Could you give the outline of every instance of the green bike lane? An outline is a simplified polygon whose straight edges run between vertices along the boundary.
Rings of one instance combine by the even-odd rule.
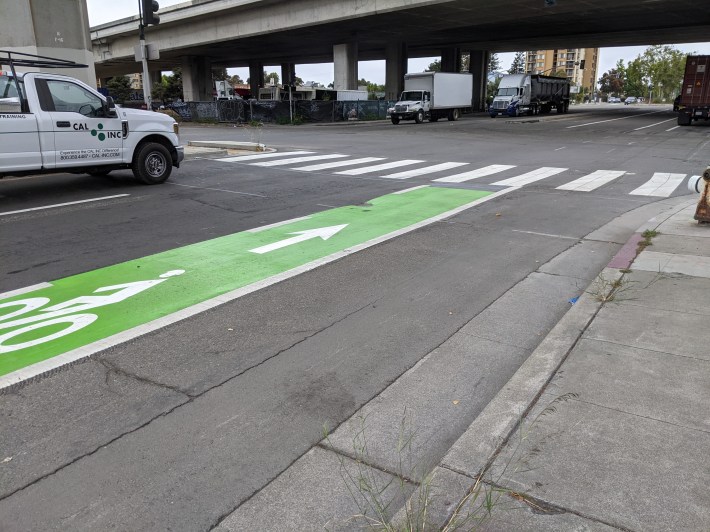
[[[423,186],[379,197],[364,204],[331,209],[294,220],[241,232],[194,244],[57,280],[30,292],[0,299],[0,389],[205,310],[380,242],[453,215],[508,191],[491,192],[478,190]]]

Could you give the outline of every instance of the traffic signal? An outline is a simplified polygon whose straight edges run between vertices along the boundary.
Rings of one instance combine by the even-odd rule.
[[[143,15],[143,23],[145,26],[152,25],[158,25],[160,22],[160,18],[157,14],[159,7],[159,3],[155,0],[141,0]]]
[[[585,61],[583,58],[580,62],[579,67],[580,70],[583,70],[585,66]]]

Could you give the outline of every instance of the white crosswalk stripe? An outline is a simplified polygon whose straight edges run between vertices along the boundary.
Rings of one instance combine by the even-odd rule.
[[[304,162],[348,157],[348,155],[340,154],[328,154],[324,155],[306,156],[279,160],[275,160],[262,162],[250,163],[251,165],[256,166],[266,167],[281,166],[291,164],[298,164]]]
[[[560,173],[569,170],[566,168],[543,167],[527,173],[507,179],[493,183],[493,185],[502,186],[521,186],[535,182]]]
[[[361,168],[338,172],[335,172],[340,175],[360,175],[368,173],[372,173],[393,168],[422,163],[426,161],[416,160],[401,160],[399,161],[395,161],[378,165]]]
[[[603,170],[599,170],[568,183],[555,188],[561,190],[582,191],[592,191],[612,181],[617,178],[622,176],[626,173],[625,171]]]
[[[434,173],[466,165],[470,163],[448,162],[416,169],[381,176],[382,178],[393,179],[406,179],[412,177]]]
[[[298,155],[303,155],[316,153],[311,151],[293,151],[289,152],[283,152],[261,153],[253,155],[236,156],[216,159],[225,162],[238,162],[261,159],[270,158]]]
[[[680,184],[684,181],[686,174],[668,173],[664,173],[656,172],[649,181],[648,181],[628,194],[635,195],[662,197],[669,197]]]
[[[355,166],[355,165],[384,160],[386,158],[378,157],[367,157],[363,158],[332,162],[293,168],[294,170],[305,171],[316,171],[347,166]]]
[[[490,165],[479,169],[467,172],[444,177],[432,180],[436,182],[453,183],[459,183],[490,175],[511,169],[516,167],[513,165]]]

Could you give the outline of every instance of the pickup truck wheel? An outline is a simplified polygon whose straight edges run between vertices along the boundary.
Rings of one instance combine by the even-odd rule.
[[[458,121],[460,117],[460,110],[458,109],[454,109],[449,112],[448,116],[448,120],[451,121]]]
[[[418,125],[419,124],[423,123],[424,119],[424,114],[423,110],[419,110],[416,114],[415,117],[415,121]]]
[[[391,119],[392,124],[397,125],[399,124],[400,120],[399,118],[392,116]]]
[[[137,154],[134,159],[132,169],[134,176],[146,184],[160,184],[167,180],[170,175],[172,168],[172,160],[169,151],[162,144],[149,142],[140,147]]]

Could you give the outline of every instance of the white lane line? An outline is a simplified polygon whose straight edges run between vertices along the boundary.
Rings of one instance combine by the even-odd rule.
[[[568,168],[563,168],[543,167],[536,170],[517,176],[494,183],[492,184],[499,186],[521,186],[535,182],[560,173],[568,170]]]
[[[0,389],[40,375],[69,363],[88,357],[98,352],[165,327],[267,287],[291,278],[365,249],[453,216],[481,204],[495,199],[516,189],[512,187],[504,189],[451,210],[354,246],[262,280],[202,302],[150,322],[43,361],[0,377]]]
[[[239,162],[243,161],[270,158],[289,156],[298,155],[305,155],[315,153],[311,151],[293,151],[289,152],[282,152],[264,153],[252,155],[235,156],[231,157],[222,158],[214,159],[214,160],[226,162]]]
[[[254,228],[246,230],[245,232],[250,233],[257,233],[262,232],[266,230],[278,227],[296,222],[305,220],[310,219],[310,216],[302,216],[304,217],[293,218],[295,219],[286,220]]]
[[[388,163],[356,169],[338,172],[339,175],[358,175],[376,172],[393,168],[427,162],[420,160],[401,160]]]
[[[624,175],[626,171],[597,170],[597,171],[582,177],[569,183],[557,187],[555,188],[561,190],[582,191],[591,191],[615,179]]]
[[[412,170],[405,171],[381,176],[382,178],[393,179],[406,179],[412,177],[433,173],[439,172],[466,165],[470,163],[448,162]]]
[[[637,128],[636,128],[632,131],[636,131],[652,127],[665,123],[676,120],[676,118],[672,118],[672,119],[665,120],[660,122],[641,127]]]
[[[611,119],[598,121],[589,123],[575,125],[571,126],[567,126],[567,128],[575,128],[598,124],[608,122],[627,119],[645,115],[661,113],[667,111],[653,111],[655,112],[650,112],[637,114],[629,116]]]
[[[13,290],[6,292],[0,294],[0,300],[21,295],[35,291],[53,286],[51,283],[46,282],[42,282],[37,284]]]
[[[635,195],[662,197],[669,197],[678,186],[684,181],[686,174],[664,173],[656,172],[649,181],[628,194]]]
[[[305,162],[339,158],[348,157],[348,155],[342,154],[327,154],[325,155],[320,155],[299,157],[277,160],[262,162],[248,163],[253,166],[269,167],[300,163]]]
[[[259,194],[251,193],[246,193],[242,192],[216,188],[204,187],[182,184],[170,182],[166,182],[165,184],[175,186],[205,190],[215,191],[229,193],[233,194],[250,196],[266,198],[267,196]]]
[[[394,192],[390,193],[396,195],[403,194],[416,190],[429,187],[429,185],[419,185],[421,186],[417,186],[409,188]]]
[[[556,238],[565,239],[569,240],[580,241],[580,238],[577,237],[546,233],[530,231],[518,230],[513,229],[512,231],[515,232],[534,235],[538,236],[542,236]]]
[[[326,163],[293,168],[293,170],[304,171],[316,171],[347,166],[356,165],[383,160],[386,158],[378,157],[366,157],[364,158]]]
[[[9,215],[33,211],[62,207],[72,205],[99,201],[124,197],[130,196],[130,194],[120,194],[109,196],[75,201],[56,204],[12,211],[0,212],[0,216]]]
[[[613,148],[611,149],[604,153],[610,153],[616,150],[616,148]]]
[[[561,147],[556,149],[553,151],[557,151],[561,150],[566,149],[566,147]]]
[[[671,131],[680,127],[681,126],[675,126],[673,127],[666,130],[667,131]]]
[[[459,183],[478,178],[483,177],[504,171],[514,168],[516,167],[513,165],[490,165],[473,171],[472,171],[445,177],[433,180],[434,182],[455,183]]]

